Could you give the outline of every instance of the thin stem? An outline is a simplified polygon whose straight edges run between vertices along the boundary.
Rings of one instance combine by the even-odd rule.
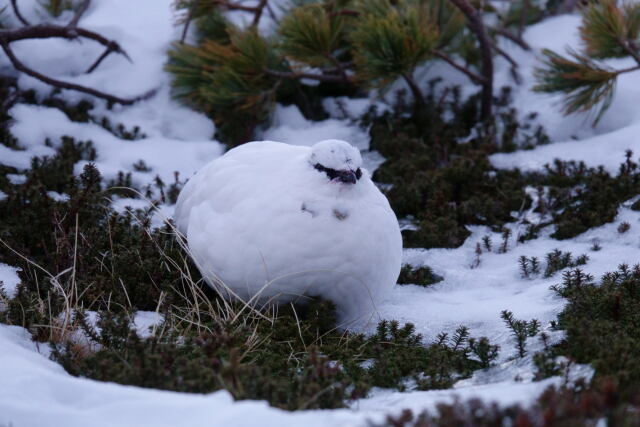
[[[85,0],[79,7],[71,20],[68,25],[69,28],[76,28],[79,21],[82,16],[86,11],[88,8],[90,4],[91,0]]]
[[[29,26],[31,25],[29,21],[22,15],[17,5],[17,0],[11,0],[12,10],[13,8],[14,13],[20,22],[25,26]]]
[[[181,36],[180,43],[184,43],[184,41],[186,38],[187,33],[194,14],[199,4],[200,0],[194,0],[190,7],[183,31]]]
[[[415,101],[415,105],[418,107],[423,106],[425,103],[423,94],[418,85],[414,79],[413,76],[407,73],[402,73],[401,75],[408,85],[413,95]]]
[[[520,37],[513,34],[507,30],[503,28],[491,28],[491,32],[492,31],[512,41],[517,44],[523,49],[527,51],[531,51],[531,46],[527,43]]]
[[[455,62],[453,59],[443,52],[438,50],[432,51],[433,55],[443,60],[459,71],[463,73],[469,77],[474,83],[479,84],[483,84],[485,80],[484,76],[479,75],[466,67]]]
[[[253,27],[257,27],[260,21],[264,9],[267,4],[267,0],[260,0],[260,2],[257,7],[254,16],[254,18],[251,25]]]

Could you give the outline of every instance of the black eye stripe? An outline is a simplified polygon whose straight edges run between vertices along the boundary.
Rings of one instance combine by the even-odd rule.
[[[336,178],[339,174],[335,169],[325,167],[318,163],[314,165],[314,168],[319,171],[326,173],[329,178],[332,179]],[[360,168],[359,168],[355,171],[356,179],[359,180],[362,176],[362,172]]]

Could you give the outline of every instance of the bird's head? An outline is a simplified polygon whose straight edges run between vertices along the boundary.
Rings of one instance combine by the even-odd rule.
[[[319,172],[325,174],[332,181],[347,184],[356,184],[358,180],[362,177],[362,158],[358,149],[346,142],[341,140],[324,140],[313,145],[309,161],[312,166]]]

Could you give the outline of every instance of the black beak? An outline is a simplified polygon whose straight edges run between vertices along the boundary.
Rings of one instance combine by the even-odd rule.
[[[348,170],[339,170],[341,171],[337,171],[337,177],[341,182],[346,183],[355,184],[357,181],[356,173],[354,171]]]

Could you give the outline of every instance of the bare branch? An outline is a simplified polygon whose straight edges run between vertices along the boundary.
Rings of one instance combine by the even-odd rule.
[[[254,18],[251,25],[253,27],[257,27],[261,18],[264,9],[267,4],[267,0],[260,0],[260,2],[257,7],[254,16]]]
[[[70,28],[76,28],[79,21],[88,8],[90,4],[91,0],[85,0],[80,6],[67,26]]]
[[[492,41],[491,46],[497,53],[503,57],[510,63],[511,67],[511,72],[515,82],[519,84],[521,81],[521,77],[517,70],[519,65],[509,54],[499,47],[496,43]]]
[[[531,48],[530,45],[524,41],[521,37],[515,35],[503,28],[491,28],[491,32],[492,31],[512,41],[518,45],[523,49],[530,52]]]
[[[114,45],[109,45],[104,51],[96,60],[84,73],[89,74],[93,72],[101,63],[111,52],[115,51],[115,49]]]
[[[156,93],[155,89],[148,92],[140,96],[132,98],[122,98],[84,86],[54,79],[44,75],[24,65],[14,54],[9,44],[6,40],[0,40],[0,45],[16,70],[20,71],[43,82],[60,89],[73,90],[91,95],[109,102],[125,105],[129,105],[141,100],[148,99]]]
[[[24,26],[28,26],[31,25],[27,19],[22,15],[17,5],[17,0],[11,0],[12,10],[13,8],[14,13],[18,19]]]
[[[415,80],[411,74],[407,73],[402,73],[401,75],[409,87],[411,91],[414,98],[414,102],[417,109],[424,106],[425,102],[423,94]]]
[[[450,57],[446,54],[438,50],[432,51],[433,55],[443,60],[459,71],[463,73],[469,77],[475,84],[480,84],[484,83],[485,79],[484,77],[476,73],[464,66],[457,63]]]
[[[51,24],[41,24],[10,30],[0,30],[0,40],[9,43],[20,40],[31,39],[57,38],[74,39],[81,37],[87,38],[95,41],[108,48],[126,57],[131,63],[131,60],[127,53],[123,50],[117,42],[110,40],[99,34],[83,28],[73,28],[66,26],[65,27]]]
[[[189,27],[194,15],[197,8],[199,4],[200,0],[194,0],[189,10],[185,23],[182,35],[180,41],[180,43],[184,43],[188,30]]]

